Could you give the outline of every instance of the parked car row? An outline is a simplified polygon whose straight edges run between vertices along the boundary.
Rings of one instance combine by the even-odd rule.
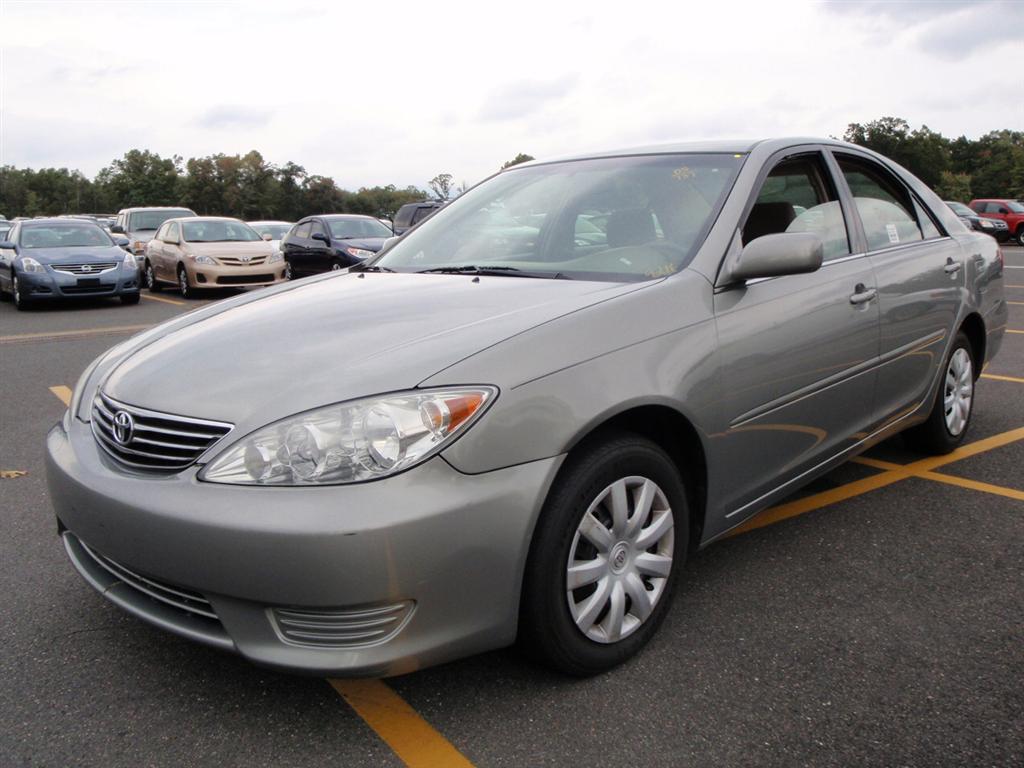
[[[1000,221],[1004,223],[1019,245],[1024,246],[1024,206],[1021,202],[1009,199],[975,199],[968,204],[971,209],[981,216],[996,221]]]
[[[944,201],[965,224],[974,230],[986,233],[996,238],[998,242],[1003,243],[1009,239],[1010,231],[1006,223],[999,219],[981,216],[965,204],[954,201]]]

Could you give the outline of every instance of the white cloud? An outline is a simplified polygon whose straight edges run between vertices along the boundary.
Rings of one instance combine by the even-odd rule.
[[[465,2],[438,4],[395,2],[385,7],[312,1],[287,7],[267,2],[24,3],[5,0],[0,102],[3,115],[0,163],[73,167],[91,175],[130,148],[186,157],[259,150],[270,162],[293,161],[348,188],[386,183],[423,185],[440,171],[472,184],[521,151],[541,158],[669,140],[774,135],[841,135],[847,124],[893,114],[951,136],[1024,126],[1018,101],[992,99],[977,85],[982,71],[1021,71],[1019,38],[994,31],[991,43],[979,46],[975,27],[1004,8],[982,12],[958,3],[733,3],[592,2],[578,7],[528,0],[507,7]]]

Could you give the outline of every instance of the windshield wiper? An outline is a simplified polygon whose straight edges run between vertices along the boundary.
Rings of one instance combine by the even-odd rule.
[[[382,272],[395,273],[396,270],[387,267],[376,265],[371,265],[357,264],[349,268],[349,272]]]
[[[555,279],[572,279],[560,272],[536,272],[524,271],[514,267],[506,266],[490,266],[462,265],[430,268],[418,271],[417,274],[435,273],[446,274],[465,274],[499,276],[520,277]]]

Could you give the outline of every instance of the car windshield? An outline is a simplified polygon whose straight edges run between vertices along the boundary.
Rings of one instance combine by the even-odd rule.
[[[30,249],[76,247],[103,247],[115,245],[110,237],[99,227],[93,223],[70,224],[52,224],[23,226],[22,232],[20,236],[20,244],[22,248]]]
[[[962,203],[954,202],[946,202],[947,206],[953,210],[958,216],[965,216],[972,217],[976,215],[972,210]]]
[[[183,237],[185,241],[194,243],[203,242],[248,242],[261,240],[260,235],[244,222],[225,220],[186,220],[182,221]]]
[[[372,265],[404,272],[484,271],[499,270],[504,274],[614,281],[640,281],[671,274],[685,267],[703,241],[745,157],[737,154],[677,154],[606,158],[542,165],[505,171],[452,202],[397,243]]]
[[[392,231],[378,220],[369,218],[357,218],[353,219],[327,219],[332,238],[337,239],[376,238],[387,238],[393,235]]]
[[[183,209],[169,209],[167,210],[143,211],[133,212],[130,216],[129,231],[156,231],[166,220],[186,215],[193,215],[190,211]]]
[[[251,224],[250,226],[260,235],[270,234],[272,240],[281,240],[286,233],[291,229],[292,224]]]

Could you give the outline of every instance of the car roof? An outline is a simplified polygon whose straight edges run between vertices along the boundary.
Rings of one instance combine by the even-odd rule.
[[[274,220],[255,220],[253,221],[246,221],[247,224],[252,225],[286,225],[290,226],[293,225],[293,222]]]
[[[82,223],[90,223],[102,229],[93,219],[82,217],[82,218],[67,216],[69,217],[43,217],[17,222],[27,227],[42,225],[50,226],[55,225],[62,225],[66,226],[75,225],[79,225]]]
[[[228,221],[232,222],[247,223],[239,219],[233,217],[211,216],[188,216],[186,217],[178,217],[167,220],[170,221],[185,221],[190,223],[208,221]]]
[[[121,209],[119,210],[118,215],[122,213],[142,212],[151,211],[164,211],[169,210],[192,211],[188,208],[183,206],[154,206],[152,207],[133,207]]]
[[[335,220],[356,219],[370,219],[375,221],[379,221],[376,217],[358,214],[321,214],[308,217],[311,218],[319,218]]]

